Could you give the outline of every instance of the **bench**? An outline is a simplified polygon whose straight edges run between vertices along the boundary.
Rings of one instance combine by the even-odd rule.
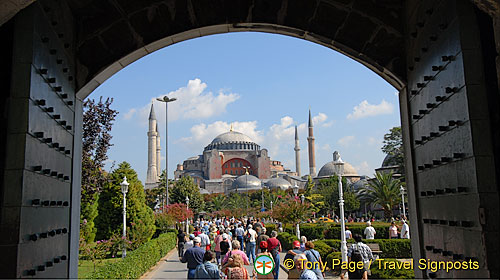
[[[371,249],[372,253],[372,254],[377,255],[379,255],[383,252],[380,249],[380,247],[378,243],[367,243],[366,245]],[[352,245],[352,243],[349,243],[348,246],[348,250]]]

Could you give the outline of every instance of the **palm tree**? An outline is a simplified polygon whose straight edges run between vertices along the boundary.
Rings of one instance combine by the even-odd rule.
[[[377,172],[375,175],[375,179],[371,181],[361,189],[359,193],[362,199],[369,202],[373,205],[380,205],[383,209],[385,218],[388,219],[392,216],[392,211],[393,207],[401,202],[400,191],[400,187],[404,184],[398,179],[394,179],[392,172],[388,173],[383,173]]]

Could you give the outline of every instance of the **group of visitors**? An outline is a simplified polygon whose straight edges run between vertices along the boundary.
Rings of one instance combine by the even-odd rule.
[[[278,279],[280,268],[280,253],[283,249],[281,243],[277,238],[278,232],[274,230],[268,233],[263,220],[250,218],[246,219],[224,218],[205,221],[199,220],[195,222],[194,233],[187,235],[180,229],[178,236],[178,252],[181,262],[187,263],[188,273],[188,279]],[[320,280],[325,278],[322,270],[323,262],[319,253],[314,248],[314,243],[303,236],[298,240],[293,241],[293,248],[285,254],[283,262],[294,263],[292,268],[287,267],[288,279],[303,279]],[[351,279],[367,279],[369,271],[369,262],[374,259],[371,249],[363,243],[361,235],[353,234],[346,226],[346,238],[353,238],[356,242],[350,246],[348,250],[349,261],[356,262],[363,262],[363,268],[349,273],[344,272],[340,275],[342,279],[347,276]],[[275,264],[273,272],[266,275],[256,273],[255,269],[248,270],[245,266],[253,264],[258,257],[263,255],[270,256]],[[376,232],[369,220],[364,231],[366,239],[374,239]],[[404,219],[401,234],[401,238],[409,238],[409,227]],[[397,226],[393,222],[389,231],[399,233]],[[315,265],[306,267],[305,261]]]

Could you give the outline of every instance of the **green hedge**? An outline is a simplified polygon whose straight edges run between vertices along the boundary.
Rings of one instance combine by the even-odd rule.
[[[412,258],[411,247],[411,243],[410,239],[374,239],[372,240],[363,240],[364,243],[375,243],[379,244],[380,250],[382,251],[381,258]],[[337,239],[328,239],[324,240],[319,240],[314,242],[315,246],[326,244],[328,246],[334,251],[340,251],[341,241]],[[352,243],[355,241],[349,238],[348,243]],[[327,252],[325,256],[326,257],[331,252]],[[322,258],[324,257],[322,253]]]
[[[308,240],[327,239],[340,239],[341,225],[337,223],[301,223],[300,228],[301,235],[306,236]],[[372,224],[376,232],[375,238],[384,239],[389,237],[388,229],[390,225],[389,223],[384,223],[378,222]],[[359,234],[364,237],[364,231],[366,227],[366,223],[348,223],[347,225],[352,234]],[[295,228],[291,225],[284,225],[283,231],[291,234],[295,234]],[[265,226],[268,227],[268,233],[270,228],[274,229],[277,228],[272,224]]]
[[[415,277],[414,270],[410,269],[398,269],[397,266],[393,269],[384,269],[383,262],[400,262],[395,259],[383,259],[385,260],[373,262],[370,268],[371,272],[371,276],[368,277],[371,279],[414,279]],[[380,265],[380,270],[379,268]]]
[[[332,252],[326,256],[325,260],[328,268],[333,268],[333,260],[336,259],[340,260],[342,259],[341,254],[341,252]],[[339,265],[336,265],[333,271],[340,272],[341,270]]]
[[[296,236],[293,235],[286,232],[283,232],[278,234],[277,238],[280,242],[283,250],[288,250],[292,249],[292,244],[295,239],[296,241]]]
[[[326,239],[340,239],[341,230],[341,226],[330,226],[325,230],[324,237]],[[379,239],[383,239],[388,238],[389,235],[388,230],[388,226],[382,225],[375,225],[373,226],[376,232],[375,238]],[[361,225],[355,224],[357,225],[348,225],[349,230],[351,231],[353,235],[358,234],[362,236],[363,237],[365,237],[364,232],[364,231],[366,227],[365,225]]]
[[[170,231],[169,233],[161,234],[158,238],[150,240],[135,250],[128,253],[126,258],[112,263],[109,263],[99,268],[87,278],[94,279],[137,279],[146,272],[160,260],[164,256],[176,246],[176,234]]]

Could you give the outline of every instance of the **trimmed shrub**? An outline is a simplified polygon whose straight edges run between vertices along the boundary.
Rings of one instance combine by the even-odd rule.
[[[375,279],[414,279],[415,275],[413,269],[408,269],[400,268],[402,269],[394,268],[388,269],[384,269],[384,263],[389,262],[400,262],[395,259],[383,259],[385,260],[377,261],[373,262],[370,268],[371,272],[371,276],[368,278]]]
[[[278,234],[277,238],[280,242],[283,250],[288,250],[292,249],[292,244],[295,239],[296,241],[296,236],[293,235],[286,232],[283,232]]]
[[[115,262],[109,263],[97,269],[96,272],[92,273],[88,278],[93,279],[137,279],[153,266],[164,256],[176,246],[176,237],[175,233],[171,232],[169,233],[161,234],[158,238],[150,240],[135,250],[128,253],[126,258]]]
[[[313,248],[319,252],[322,259],[323,260],[325,260],[328,254],[330,254],[334,249],[326,243],[320,240],[313,242],[315,246],[315,248]]]
[[[382,251],[381,258],[412,258],[411,247],[411,243],[410,239],[374,239],[372,240],[363,240],[364,243],[374,243],[379,244],[380,250]],[[340,251],[341,241],[337,239],[325,239],[327,240],[316,241],[313,243],[321,243],[325,244],[330,247],[335,251]],[[346,242],[350,243],[354,243],[354,239],[350,239]]]
[[[336,259],[340,260],[340,262],[342,258],[341,256],[341,252],[331,252],[331,253],[327,255],[325,259],[326,263],[326,266],[331,269],[332,267],[333,269],[333,260]],[[333,271],[340,272],[341,270],[340,265],[336,265]]]
[[[327,228],[327,224],[300,224],[300,230],[301,236],[306,236],[308,240],[324,239],[324,233]]]
[[[337,225],[335,225],[328,227],[325,231],[324,238],[327,239],[340,239],[341,229],[341,227]],[[375,238],[384,239],[384,238],[388,238],[388,226],[380,225],[376,225],[374,226],[373,226],[376,232]],[[352,225],[348,224],[349,229],[352,233],[353,235],[355,234],[359,234],[363,237],[365,236],[364,231],[366,227],[365,225],[358,225],[356,224]]]
[[[267,235],[271,235],[270,234],[273,230],[277,231],[277,228],[275,224],[265,224],[266,232]]]

